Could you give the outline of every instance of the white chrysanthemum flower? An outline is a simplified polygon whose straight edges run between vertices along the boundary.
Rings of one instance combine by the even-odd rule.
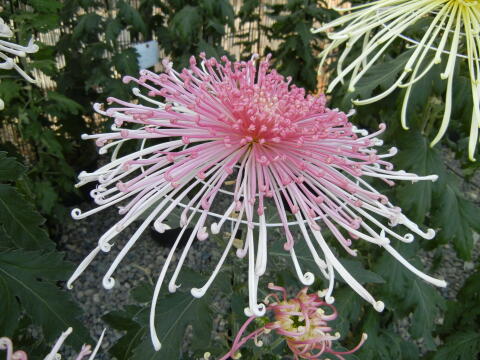
[[[353,91],[357,83],[389,47],[395,39],[401,38],[409,43],[413,50],[402,72],[393,85],[380,94],[367,99],[353,101],[357,105],[365,105],[384,98],[398,88],[406,88],[401,117],[402,126],[408,130],[406,115],[408,102],[414,84],[425,76],[434,65],[441,63],[443,53],[447,60],[440,78],[447,80],[446,101],[443,119],[437,134],[432,143],[432,147],[443,137],[449,124],[452,108],[454,70],[457,60],[467,62],[470,75],[473,104],[469,146],[469,159],[474,160],[474,154],[478,139],[478,132],[480,121],[480,35],[480,0],[381,0],[348,9],[337,9],[340,11],[353,10],[353,12],[312,31],[315,32],[328,31],[333,28],[342,26],[341,30],[328,34],[333,41],[321,54],[322,59],[320,70],[328,54],[345,42],[346,47],[339,59],[336,78],[331,82],[328,91],[330,91],[349,74],[349,91]],[[404,34],[421,21],[428,21],[429,25],[421,38],[414,39]],[[344,67],[345,59],[356,41],[363,41],[363,53]],[[428,57],[430,53],[435,55]]]
[[[0,39],[0,59],[3,59],[3,62],[0,62],[0,69],[10,70],[14,69],[26,80],[34,84],[36,80],[29,75],[15,63],[15,57],[26,57],[28,54],[37,52],[39,48],[37,45],[33,43],[33,37],[29,42],[27,46],[23,46],[10,42]],[[7,24],[5,24],[4,20],[0,18],[0,38],[11,38],[13,35],[13,33]],[[4,109],[4,103],[0,98],[0,110]]]

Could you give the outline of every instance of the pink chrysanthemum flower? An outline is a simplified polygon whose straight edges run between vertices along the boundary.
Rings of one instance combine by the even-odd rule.
[[[426,239],[434,237],[434,230],[423,231],[367,182],[367,178],[378,178],[393,186],[393,180],[436,180],[436,175],[422,177],[402,171],[392,171],[393,166],[386,159],[397,152],[393,147],[387,154],[377,154],[375,147],[383,144],[377,137],[385,127],[372,134],[354,127],[343,112],[326,108],[324,96],[306,96],[305,90],[290,84],[291,80],[270,69],[268,59],[255,66],[255,56],[248,62],[232,62],[222,57],[223,64],[201,53],[201,65],[192,56],[189,68],[177,73],[168,61],[164,61],[165,73],[157,74],[144,70],[139,79],[124,77],[125,83],[133,81],[147,92],[134,87],[133,92],[140,101],[130,102],[108,97],[108,102],[116,105],[105,110],[97,103],[94,108],[101,114],[115,119],[112,132],[94,135],[84,135],[83,139],[95,139],[101,154],[113,149],[111,162],[91,173],[81,172],[78,186],[94,181],[99,185],[90,193],[99,207],[84,213],[75,208],[71,215],[76,219],[84,218],[113,205],[122,204],[119,213],[124,217],[101,237],[97,246],[79,266],[68,282],[69,287],[100,251],[107,252],[112,248],[112,239],[133,222],[145,214],[141,225],[116,257],[103,279],[104,288],[114,287],[112,275],[120,262],[150,224],[162,233],[166,228],[165,219],[177,208],[183,209],[180,222],[181,231],[164,264],[155,287],[150,320],[152,340],[156,349],[161,347],[154,328],[155,305],[163,282],[181,237],[188,227],[194,227],[168,285],[169,292],[176,292],[178,275],[194,239],[202,241],[208,238],[207,218],[216,219],[211,226],[211,233],[219,233],[226,221],[231,222],[230,239],[210,278],[204,286],[190,290],[194,297],[201,297],[213,282],[233,244],[240,225],[246,225],[246,239],[243,249],[236,251],[239,258],[248,255],[249,306],[245,314],[261,316],[265,313],[265,305],[257,302],[257,285],[267,266],[267,228],[282,227],[286,237],[285,250],[290,253],[296,271],[303,285],[311,285],[314,280],[312,273],[302,271],[296,256],[291,226],[298,225],[308,246],[317,265],[329,282],[326,301],[332,303],[335,271],[361,296],[380,312],[385,305],[375,299],[342,265],[323,237],[323,232],[328,229],[348,254],[356,255],[353,245],[360,239],[381,246],[415,274],[438,286],[446,286],[444,281],[431,278],[414,268],[390,244],[390,238],[405,242],[413,241],[413,234],[400,235],[389,228],[398,225]],[[219,195],[229,198],[228,208],[219,213],[211,207]],[[132,141],[140,143],[138,151],[119,157],[122,145]],[[267,223],[272,214],[278,214],[280,223]],[[390,227],[383,224],[379,218],[388,219]],[[233,182],[232,189],[226,185]]]
[[[367,339],[367,335],[363,334],[359,344],[350,351],[337,351],[332,348],[333,342],[341,338],[339,333],[332,334],[332,328],[327,324],[337,318],[337,311],[334,307],[321,299],[322,294],[318,293],[307,294],[308,288],[301,290],[296,297],[288,299],[286,291],[283,287],[268,284],[271,290],[282,292],[283,300],[278,297],[276,293],[271,293],[266,297],[267,309],[273,311],[274,321],[268,323],[247,335],[242,337],[249,324],[255,320],[257,316],[252,316],[243,324],[234,340],[231,350],[219,360],[226,360],[230,358],[238,358],[238,351],[248,340],[253,339],[258,346],[262,346],[263,342],[258,339],[261,335],[274,331],[285,338],[288,346],[294,355],[294,359],[320,359],[322,355],[332,354],[339,359],[344,359],[342,355],[352,354],[358,350]],[[269,303],[272,297],[274,302]]]
[[[28,360],[28,356],[24,351],[20,350],[13,352],[13,344],[11,340],[5,336],[0,339],[0,350],[6,350],[6,360]],[[58,352],[61,347],[66,339],[72,332],[72,328],[68,328],[65,332],[62,333],[47,356],[43,360],[56,360],[62,358]],[[88,360],[93,360],[95,357],[99,349],[104,336],[105,330],[104,330],[101,335],[93,352],[90,345],[83,345],[75,360],[81,360],[90,354]]]
[[[38,51],[38,46],[33,43],[33,37],[27,46],[23,46],[10,42],[0,39],[0,59],[4,60],[0,64],[0,69],[4,69],[8,70],[13,69],[17,71],[24,79],[34,84],[36,80],[26,73],[15,61],[16,60],[10,56],[19,57],[26,57],[30,53],[34,53]],[[4,20],[0,17],[0,38],[9,38],[13,37],[13,33],[7,24],[5,24]],[[0,110],[4,109],[4,103],[0,98]]]

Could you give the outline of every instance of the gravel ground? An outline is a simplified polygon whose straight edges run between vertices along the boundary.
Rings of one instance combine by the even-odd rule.
[[[135,287],[138,283],[147,281],[153,284],[169,252],[169,248],[158,245],[161,239],[153,230],[147,229],[139,240],[128,253],[113,275],[115,279],[115,286],[109,290],[104,289],[102,285],[103,276],[123,245],[133,234],[139,224],[134,223],[118,235],[115,245],[109,253],[99,253],[96,258],[80,277],[74,282],[72,292],[75,299],[84,311],[83,323],[89,327],[91,335],[98,338],[106,324],[100,319],[104,314],[117,309],[129,303],[129,290]],[[59,246],[61,250],[66,252],[66,258],[78,265],[96,244],[99,237],[120,218],[116,209],[112,208],[106,210],[95,216],[82,220],[69,219],[64,225],[64,229]],[[210,255],[216,256],[219,251],[210,241],[195,243],[185,262],[188,267],[201,271],[208,269],[212,266],[210,259]],[[120,337],[121,333],[109,328],[102,343],[102,349],[107,349]],[[85,203],[81,210],[87,210],[93,206]],[[98,359],[110,359],[109,355],[97,356]],[[179,254],[178,250],[173,259],[174,264]]]
[[[101,319],[102,315],[129,303],[128,295],[130,289],[136,286],[140,281],[154,281],[160,270],[168,254],[169,249],[159,245],[158,236],[148,228],[119,266],[114,274],[116,285],[112,290],[105,290],[101,284],[103,276],[125,242],[131,237],[138,226],[134,223],[120,234],[110,253],[100,253],[80,278],[74,283],[73,296],[85,311],[83,321],[89,328],[92,336],[98,337],[105,326]],[[63,227],[63,234],[60,241],[60,249],[66,252],[67,259],[78,265],[95,245],[99,237],[118,220],[119,216],[115,209],[111,208],[87,219],[76,221],[72,219],[67,220]],[[465,262],[457,258],[454,251],[449,245],[445,245],[442,249],[444,255],[442,265],[432,275],[445,279],[450,286],[440,291],[446,299],[453,299],[465,280],[474,270],[474,263],[480,255],[480,242],[476,234],[473,262]],[[186,262],[187,266],[200,271],[210,271],[213,265],[210,257],[219,258],[221,249],[211,242],[207,241],[201,243],[197,242],[192,248]],[[96,358],[103,360],[112,358],[105,351],[122,335],[112,329],[108,329],[102,345],[103,353]],[[477,186],[466,184],[463,189],[472,200],[477,201],[479,192]],[[420,257],[427,268],[432,263],[433,253],[421,252]],[[397,329],[403,337],[408,338],[408,320]],[[92,204],[87,203],[81,206],[82,212],[92,208]],[[68,349],[65,355],[69,356]]]

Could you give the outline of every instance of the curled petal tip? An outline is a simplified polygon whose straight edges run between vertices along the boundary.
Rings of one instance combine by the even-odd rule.
[[[434,238],[436,234],[435,230],[434,230],[430,228],[429,228],[426,233],[425,239],[429,240]]]
[[[313,284],[315,280],[315,277],[313,273],[309,272],[308,272],[304,274],[302,284],[306,285],[304,286],[309,286]]]
[[[377,312],[383,312],[384,308],[385,308],[385,304],[381,301],[378,301],[373,304],[374,308]]]
[[[245,307],[247,308],[244,308],[244,312],[245,316],[249,317],[253,316],[253,313],[249,307]]]
[[[76,209],[72,209],[71,213],[71,217],[76,220],[77,220],[81,218],[82,212],[79,208],[74,208]]]
[[[192,296],[196,298],[200,298],[204,296],[205,295],[205,291],[201,288],[192,288],[190,292],[191,292]]]
[[[264,304],[256,304],[253,309],[250,309],[253,315],[257,316],[258,317],[264,316],[266,312],[266,308]]]
[[[172,227],[165,223],[163,223],[155,222],[154,225],[155,230],[158,232],[163,234],[166,230],[170,230],[171,228]]]
[[[112,289],[115,285],[115,279],[112,277],[105,277],[102,282],[103,287],[108,290]]]

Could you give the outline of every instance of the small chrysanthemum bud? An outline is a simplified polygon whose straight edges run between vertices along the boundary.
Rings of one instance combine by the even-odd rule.
[[[284,288],[279,286],[269,285],[270,289],[282,292],[284,298],[280,300],[276,292],[267,296],[275,298],[276,304],[267,306],[267,310],[273,312],[274,321],[269,323],[247,335],[242,336],[247,327],[254,320],[255,316],[250,317],[242,326],[234,340],[231,350],[220,360],[235,359],[235,355],[238,351],[248,340],[253,338],[257,346],[262,343],[257,337],[274,331],[284,338],[294,355],[295,359],[318,359],[325,354],[335,355],[338,359],[343,359],[342,355],[351,354],[357,351],[367,339],[367,335],[363,333],[359,345],[348,351],[337,351],[333,349],[333,342],[340,338],[340,333],[336,332],[332,335],[333,329],[327,324],[337,318],[337,312],[335,308],[321,299],[317,293],[308,294],[308,287],[302,290],[294,297],[289,299]]]

